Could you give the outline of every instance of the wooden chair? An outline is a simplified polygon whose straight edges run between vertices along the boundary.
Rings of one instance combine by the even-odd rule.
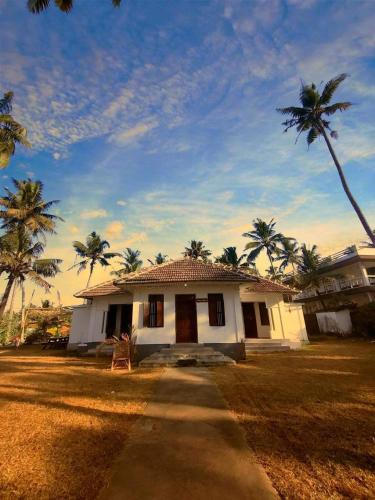
[[[131,365],[133,348],[133,343],[128,335],[124,335],[122,339],[114,343],[113,356],[112,361],[111,370],[120,369],[127,369],[131,372]]]

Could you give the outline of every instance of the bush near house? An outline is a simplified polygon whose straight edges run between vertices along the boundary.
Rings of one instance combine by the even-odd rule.
[[[368,337],[375,338],[375,302],[371,302],[371,303],[361,306],[351,313],[351,316],[353,328],[353,333],[364,336]]]

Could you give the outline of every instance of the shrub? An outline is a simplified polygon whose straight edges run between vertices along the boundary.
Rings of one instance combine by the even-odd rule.
[[[11,315],[7,312],[0,320],[0,344],[5,345],[11,342],[13,338],[20,334],[20,314],[15,314]]]
[[[353,328],[353,333],[373,338],[375,338],[375,302],[371,302],[371,303],[361,306],[351,313],[352,322]]]

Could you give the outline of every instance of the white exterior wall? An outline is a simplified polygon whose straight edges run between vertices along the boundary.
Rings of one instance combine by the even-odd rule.
[[[238,285],[228,284],[206,284],[183,283],[159,286],[140,286],[132,288],[131,292],[118,295],[101,296],[93,299],[91,305],[78,306],[74,308],[70,339],[70,343],[86,342],[100,342],[105,340],[106,315],[111,304],[133,304],[133,323],[138,344],[174,344],[176,340],[175,315],[175,294],[195,294],[197,298],[207,299],[208,293],[223,293],[225,313],[225,326],[215,327],[209,325],[208,302],[196,302],[198,343],[235,343],[243,341],[245,337],[241,302],[254,302],[259,338],[286,339],[297,343],[307,339],[301,304],[284,304],[282,294],[276,293],[255,293],[240,291]],[[143,304],[147,302],[149,294],[164,294],[164,327],[154,328],[143,327]],[[269,312],[270,325],[261,325],[258,302],[265,302]],[[120,326],[120,317],[118,312],[117,322],[118,330]]]
[[[352,331],[352,325],[351,318],[349,310],[345,309],[340,311],[334,312],[320,312],[316,314],[319,326],[320,331],[323,333],[331,333],[333,332],[341,334],[350,334]]]
[[[241,342],[244,337],[244,331],[242,313],[238,289],[238,285],[225,284],[199,285],[181,283],[170,285],[147,287],[134,287],[133,293],[126,293],[119,295],[102,296],[93,299],[91,305],[81,306],[74,308],[71,332],[70,343],[85,342],[100,342],[105,340],[105,334],[106,316],[103,330],[103,314],[107,313],[111,304],[126,304],[133,303],[133,323],[138,344],[174,344],[176,340],[175,315],[175,294],[195,294],[197,298],[208,299],[208,293],[223,293],[225,313],[225,326],[215,327],[209,325],[208,302],[196,302],[198,343],[232,343]],[[149,294],[164,294],[164,327],[154,328],[143,327],[143,304],[148,301]],[[86,312],[84,318],[78,310],[84,306]],[[119,312],[116,321],[118,328],[120,323]]]
[[[73,308],[72,321],[69,338],[69,342],[72,343],[87,342],[89,330],[91,307],[87,305],[80,305]]]
[[[175,315],[175,294],[195,294],[197,298],[207,299],[209,293],[223,293],[225,314],[225,326],[215,327],[209,325],[208,302],[196,302],[198,343],[230,343],[241,342],[244,336],[243,321],[241,315],[238,285],[215,284],[209,285],[198,285],[181,283],[160,287],[138,287],[134,292],[133,315],[133,324],[136,330],[138,344],[156,344],[161,343],[174,344],[176,340]],[[148,294],[164,294],[164,328],[151,328],[143,327],[143,304],[148,301]]]
[[[264,293],[246,292],[244,286],[240,292],[240,302],[253,302],[255,307],[255,311],[257,323],[258,338],[283,339],[287,339],[298,344],[302,341],[308,341],[304,319],[302,305],[285,303],[281,293]],[[261,325],[258,302],[265,302],[269,313],[270,325]]]

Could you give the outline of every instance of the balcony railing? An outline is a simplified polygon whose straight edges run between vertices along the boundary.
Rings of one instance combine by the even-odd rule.
[[[368,283],[364,278],[360,277],[352,279],[342,279],[334,280],[321,284],[317,289],[315,288],[307,289],[301,292],[296,298],[299,299],[309,298],[327,294],[334,293],[351,289],[355,289],[364,286],[370,285],[375,286],[375,276],[370,276],[372,277],[368,277]]]

